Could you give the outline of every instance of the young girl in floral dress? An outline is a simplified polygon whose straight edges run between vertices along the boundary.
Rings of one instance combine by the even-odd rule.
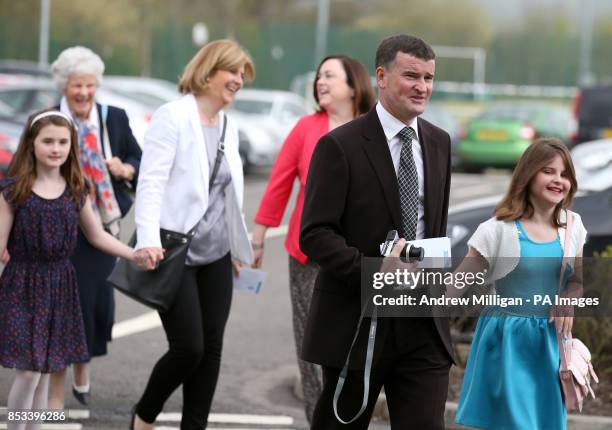
[[[47,407],[49,373],[63,369],[72,363],[85,362],[88,357],[74,269],[69,259],[74,248],[79,224],[92,245],[107,252],[134,261],[133,250],[103,230],[91,206],[79,164],[76,129],[68,117],[57,111],[46,111],[31,117],[26,126],[9,170],[9,177],[0,181],[0,256],[7,250],[10,258],[0,278],[0,365],[16,370],[16,377],[8,396],[8,412],[20,410],[43,409]],[[17,423],[9,420],[8,429],[34,429],[40,427],[40,423]]]

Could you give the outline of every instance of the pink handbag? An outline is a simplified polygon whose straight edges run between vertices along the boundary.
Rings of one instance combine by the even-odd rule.
[[[565,406],[568,411],[581,411],[584,398],[590,394],[595,399],[595,395],[591,385],[591,379],[597,384],[599,381],[591,363],[591,354],[587,347],[578,339],[572,338],[571,334],[567,338],[561,333],[557,333],[561,360],[559,372]],[[569,243],[571,238],[570,235],[573,219],[573,213],[568,210],[563,255],[564,260],[568,257]],[[565,261],[561,268],[560,284],[562,282],[565,269]]]

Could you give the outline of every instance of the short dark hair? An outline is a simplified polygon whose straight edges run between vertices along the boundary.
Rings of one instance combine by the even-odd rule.
[[[319,64],[316,71],[315,79],[313,83],[313,93],[315,101],[319,104],[317,84],[321,67],[327,60],[336,59],[340,61],[347,77],[347,85],[354,90],[353,107],[353,114],[355,117],[367,112],[373,107],[376,102],[375,94],[372,85],[371,79],[365,67],[356,59],[343,55],[329,55],[322,60]]]
[[[387,68],[395,59],[398,52],[402,52],[427,61],[435,59],[435,54],[431,46],[421,39],[414,36],[403,34],[386,37],[379,45],[376,52],[375,67],[383,67]]]

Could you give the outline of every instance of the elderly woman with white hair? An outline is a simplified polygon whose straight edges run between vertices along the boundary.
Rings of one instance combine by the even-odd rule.
[[[117,236],[119,232],[119,222],[132,206],[131,190],[135,189],[141,157],[141,149],[132,133],[126,113],[122,109],[97,103],[95,99],[96,91],[102,80],[104,65],[100,57],[88,48],[78,46],[65,49],[52,65],[53,75],[63,95],[58,109],[72,118],[78,127],[80,148],[81,167],[88,184],[92,205],[105,230]],[[105,283],[116,262],[115,258],[92,247],[87,241],[83,233],[79,231],[77,246],[72,258],[76,273],[79,290],[87,344],[90,358],[106,355],[114,318],[114,304],[113,289]],[[73,366],[73,393],[79,402],[85,405],[90,401],[89,363],[80,363]],[[49,408],[63,408],[65,371],[53,374],[51,378]]]

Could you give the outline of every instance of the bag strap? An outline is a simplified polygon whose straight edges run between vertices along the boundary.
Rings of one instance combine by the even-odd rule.
[[[102,124],[100,125],[103,131],[103,147],[105,159],[109,161],[113,157],[108,134],[108,130],[106,124],[108,113],[108,105],[102,103],[101,110]]]
[[[216,157],[212,173],[210,178],[209,185],[209,191],[212,187],[215,179],[217,175],[224,152],[225,148],[224,147],[224,142],[227,124],[227,115],[223,113],[223,124],[222,131],[218,145]]]
[[[217,175],[224,152],[224,143],[225,135],[227,124],[227,117],[224,113],[223,120],[222,133],[219,142],[215,162],[209,183],[209,191]],[[189,230],[186,234],[189,241],[192,239],[200,222],[199,219],[195,226]]]
[[[566,261],[569,257],[569,249],[571,237],[571,232],[574,218],[573,214],[570,210],[566,210],[566,225],[564,238],[563,257],[560,271],[558,292],[560,292],[562,288],[564,275],[566,267]],[[569,358],[571,360],[571,350],[568,346],[572,338],[571,333],[567,338],[561,333],[557,332],[557,336],[559,345],[561,363],[560,366],[560,371],[563,372],[568,371],[567,363]]]

